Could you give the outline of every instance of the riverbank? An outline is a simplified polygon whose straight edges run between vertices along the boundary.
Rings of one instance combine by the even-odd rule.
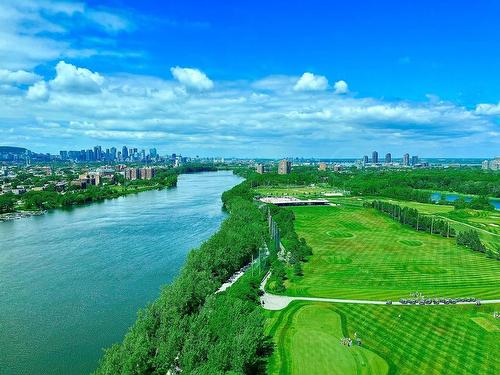
[[[219,170],[211,165],[188,164],[174,169],[168,169],[158,172],[156,176],[149,180],[140,180],[126,181],[122,183],[91,186],[85,189],[75,190],[70,190],[61,192],[51,191],[30,191],[19,196],[15,196],[11,193],[11,206],[9,212],[0,213],[0,222],[41,215],[52,209],[67,208],[100,202],[146,191],[170,188],[177,186],[178,176],[182,174],[189,174],[203,172],[211,172]]]
[[[30,217],[33,216],[38,216],[42,215],[46,212],[44,211],[14,211],[16,212],[12,212],[0,214],[0,222],[2,222],[24,218]]]

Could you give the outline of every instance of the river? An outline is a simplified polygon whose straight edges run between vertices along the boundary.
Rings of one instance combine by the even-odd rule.
[[[177,189],[150,191],[65,210],[53,210],[44,215],[0,223],[0,373],[4,375],[33,374],[87,374],[95,368],[104,348],[122,339],[127,329],[135,320],[137,311],[158,296],[161,285],[169,282],[177,274],[189,251],[211,236],[219,227],[225,216],[221,209],[221,194],[242,180],[226,171],[183,175],[179,177]]]

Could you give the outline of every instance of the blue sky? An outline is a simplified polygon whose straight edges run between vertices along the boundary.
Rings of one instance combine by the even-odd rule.
[[[493,1],[406,1],[351,1],[347,2],[305,1],[272,2],[266,1],[139,1],[91,1],[5,0],[0,6],[0,144],[24,146],[39,151],[88,148],[96,144],[107,146],[133,145],[139,147],[157,146],[161,151],[187,154],[254,157],[308,156],[321,157],[359,157],[374,150],[398,156],[406,152],[427,157],[491,157],[500,153],[500,29],[497,18],[500,3]]]

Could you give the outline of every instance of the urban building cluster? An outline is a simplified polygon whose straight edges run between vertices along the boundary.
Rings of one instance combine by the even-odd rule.
[[[89,162],[102,162],[100,161],[109,162],[139,162],[158,161],[159,156],[156,148],[151,148],[147,153],[145,149],[138,150],[139,148],[123,146],[120,151],[115,147],[103,149],[99,144],[91,149],[72,151],[61,150],[59,156],[62,161]],[[177,159],[177,155],[173,154],[172,158]]]
[[[391,153],[387,153],[384,159],[380,158],[377,151],[373,151],[371,159],[369,159],[368,155],[364,155],[363,158],[359,164],[362,164],[362,166],[370,165],[371,166],[379,166],[383,165],[388,166],[402,166],[407,167],[411,166],[416,167],[423,167],[429,164],[425,162],[421,162],[418,156],[416,155],[411,156],[407,153],[404,154],[401,160],[401,163],[396,162],[393,158]]]
[[[124,164],[119,164],[112,166],[108,165],[89,170],[86,168],[75,168],[71,169],[37,165],[22,167],[11,167],[4,166],[0,167],[0,187],[0,194],[12,193],[16,195],[20,195],[30,191],[43,191],[47,190],[63,192],[71,188],[85,189],[90,186],[109,185],[117,183],[117,179],[120,175],[127,180],[149,180],[155,177],[158,169],[155,167],[128,167]],[[20,176],[15,172],[20,170],[20,168],[26,177],[21,182],[14,185],[10,182]],[[33,184],[33,177],[43,179],[44,182],[38,185]]]
[[[484,160],[482,163],[482,169],[485,170],[489,170],[500,171],[500,156],[498,156],[494,159],[490,160]]]

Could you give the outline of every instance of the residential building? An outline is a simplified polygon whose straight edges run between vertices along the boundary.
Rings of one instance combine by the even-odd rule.
[[[155,168],[147,167],[145,168],[140,168],[139,172],[140,174],[140,178],[142,179],[149,180],[156,176],[156,170]]]
[[[340,172],[342,169],[342,165],[338,164],[335,164],[333,167],[333,171],[336,172]]]
[[[130,180],[135,180],[140,178],[140,173],[138,168],[129,168],[125,169],[125,179]]]
[[[292,164],[290,161],[284,159],[279,162],[278,169],[278,174],[288,174],[291,172],[291,168]]]
[[[327,169],[327,164],[322,162],[323,163],[320,163],[318,168],[320,172],[321,171],[326,171]]]
[[[264,165],[262,164],[257,164],[256,167],[256,172],[260,174],[264,174],[265,173],[264,169]]]
[[[489,170],[500,171],[500,156],[497,156],[495,159],[491,160],[484,160],[482,163],[482,169]]]
[[[410,162],[410,157],[408,153],[405,153],[403,156],[403,166],[409,166]]]

